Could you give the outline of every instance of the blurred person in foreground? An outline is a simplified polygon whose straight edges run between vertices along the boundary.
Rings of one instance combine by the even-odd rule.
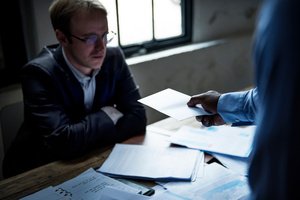
[[[299,28],[300,10],[300,1],[296,0],[265,0],[262,6],[256,29],[253,52],[255,69],[256,87],[247,91],[222,94],[215,91],[211,91],[198,95],[192,97],[188,103],[189,106],[194,106],[200,104],[214,115],[200,117],[196,118],[206,126],[219,125],[226,123],[232,123],[249,122],[257,125],[249,169],[249,183],[251,190],[251,199],[300,199],[300,193],[298,187],[300,163],[299,153],[300,151],[300,129],[298,125],[300,118],[300,55],[300,32]]]

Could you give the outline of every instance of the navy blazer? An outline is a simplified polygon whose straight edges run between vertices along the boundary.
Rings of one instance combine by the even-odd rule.
[[[5,157],[4,164],[4,175],[9,176],[57,159],[73,158],[86,152],[94,148],[99,148],[104,145],[122,141],[134,135],[144,133],[146,124],[146,116],[144,107],[137,101],[140,97],[139,90],[125,61],[123,54],[119,48],[107,48],[106,57],[100,71],[96,76],[96,90],[92,110],[87,112],[84,105],[84,94],[80,84],[71,71],[64,60],[61,47],[57,45],[45,47],[38,56],[23,67],[21,75],[22,77],[22,86],[24,102],[24,123],[17,137]],[[112,121],[100,108],[106,106],[114,106],[125,115],[117,121],[116,126]]]

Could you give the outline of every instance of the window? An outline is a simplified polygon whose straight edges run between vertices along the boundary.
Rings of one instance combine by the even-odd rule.
[[[109,29],[117,33],[117,36],[110,45],[114,46],[119,45],[124,51],[126,57],[142,54],[189,42],[191,38],[191,1],[187,0],[113,0],[100,0],[108,10],[108,15]]]

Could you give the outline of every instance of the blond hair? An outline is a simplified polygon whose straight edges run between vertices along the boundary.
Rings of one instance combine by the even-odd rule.
[[[59,29],[61,31],[68,37],[70,36],[70,22],[71,18],[75,15],[75,13],[79,12],[83,10],[88,11],[95,11],[100,12],[106,15],[107,17],[107,10],[99,0],[54,0],[50,6],[49,9],[50,17],[53,28],[55,30]]]

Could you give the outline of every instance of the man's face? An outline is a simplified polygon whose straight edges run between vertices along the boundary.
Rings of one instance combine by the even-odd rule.
[[[94,69],[98,69],[102,66],[106,53],[106,43],[103,39],[108,31],[107,18],[103,13],[97,12],[91,12],[83,11],[78,13],[72,18],[70,23],[71,43],[67,42],[64,46],[65,53],[68,59],[78,70],[87,75],[91,73]]]

